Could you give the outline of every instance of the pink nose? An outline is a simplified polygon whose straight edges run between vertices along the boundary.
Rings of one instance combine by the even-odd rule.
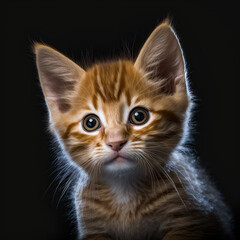
[[[127,142],[126,135],[126,133],[123,128],[117,127],[113,128],[111,128],[106,130],[106,137],[105,141],[106,145],[110,147],[113,151],[120,151],[124,146]]]
[[[127,142],[126,140],[121,140],[123,141],[114,142],[110,142],[106,143],[113,151],[120,151],[124,146]]]

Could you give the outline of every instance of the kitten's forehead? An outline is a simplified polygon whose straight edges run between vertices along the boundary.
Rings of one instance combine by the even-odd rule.
[[[128,61],[119,61],[115,62],[107,63],[95,65],[86,72],[86,75],[81,84],[80,87],[79,97],[82,98],[81,102],[84,103],[84,108],[93,113],[96,113],[102,120],[104,125],[112,125],[119,124],[126,121],[131,107],[135,105],[139,101],[139,96],[146,92],[147,84],[142,75],[134,66],[132,62]]]
[[[119,61],[115,62],[100,64],[96,65],[88,70],[85,78],[82,83],[83,92],[87,85],[88,91],[88,97],[91,101],[95,108],[98,109],[100,101],[104,104],[115,102],[120,102],[123,98],[127,103],[130,107],[131,101],[138,91],[144,90],[144,81],[142,80],[142,76],[133,65],[133,63],[129,61]],[[85,93],[86,96],[86,90]]]

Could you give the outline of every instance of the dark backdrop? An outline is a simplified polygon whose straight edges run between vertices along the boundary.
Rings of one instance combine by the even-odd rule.
[[[151,32],[162,20],[168,16],[172,18],[174,27],[179,37],[186,58],[189,80],[198,105],[194,115],[195,134],[194,134],[196,154],[200,157],[202,164],[208,171],[221,191],[234,214],[236,233],[240,222],[240,215],[239,158],[237,154],[238,119],[237,117],[240,68],[239,53],[239,6],[230,1],[144,1],[66,1],[36,1],[32,0],[4,1],[0,0],[0,7],[0,39],[1,75],[0,79],[1,89],[1,139],[3,140],[0,163],[0,182],[1,186],[0,199],[0,214],[1,220],[0,231],[0,239],[7,240],[23,239],[28,240],[69,240],[75,238],[74,225],[68,215],[69,209],[69,203],[66,198],[59,201],[61,193],[61,189],[55,192],[58,182],[56,181],[50,186],[56,176],[54,164],[55,155],[50,145],[51,139],[47,131],[47,113],[38,80],[34,59],[31,48],[32,41],[40,41],[49,44],[73,59],[83,64],[126,55],[135,57],[143,43]]]

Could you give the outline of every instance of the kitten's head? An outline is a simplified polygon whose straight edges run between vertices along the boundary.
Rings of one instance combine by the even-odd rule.
[[[141,50],[136,62],[126,61],[119,61],[97,64],[85,70],[60,53],[47,46],[40,44],[35,44],[35,50],[38,70],[42,87],[49,110],[51,128],[57,133],[64,145],[65,149],[70,155],[73,161],[87,171],[90,175],[99,172],[103,174],[133,173],[139,170],[145,170],[158,167],[166,163],[170,154],[180,142],[183,136],[184,127],[183,127],[189,102],[186,84],[184,61],[179,43],[177,38],[168,22],[164,22],[153,31]]]

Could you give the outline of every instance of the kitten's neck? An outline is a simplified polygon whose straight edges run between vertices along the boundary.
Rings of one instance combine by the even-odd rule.
[[[102,190],[108,194],[114,197],[119,204],[124,204],[130,201],[134,201],[135,198],[144,197],[146,194],[146,188],[148,193],[155,192],[155,188],[163,183],[165,184],[166,179],[165,175],[156,174],[154,177],[149,176],[149,173],[136,173],[129,174],[107,175],[107,174],[103,177],[98,180],[89,179],[89,186],[88,184],[89,189]],[[145,191],[142,190],[145,189]]]

